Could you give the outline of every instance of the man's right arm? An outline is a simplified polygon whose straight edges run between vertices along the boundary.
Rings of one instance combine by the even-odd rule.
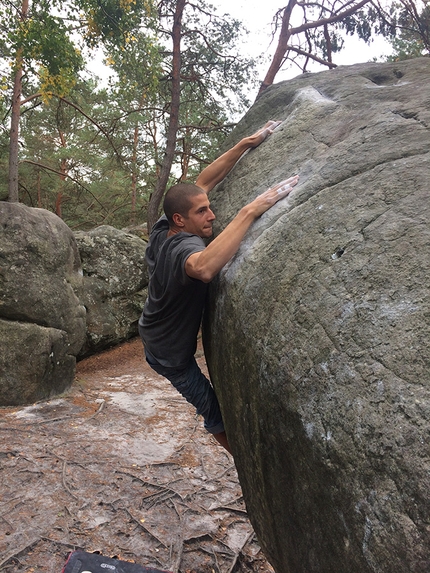
[[[241,242],[246,232],[255,219],[256,219],[269,209],[281,199],[288,195],[297,183],[299,178],[298,176],[294,176],[280,183],[269,189],[240,210],[236,216],[222,232],[201,252],[192,254],[186,261],[185,268],[187,275],[207,283],[213,279],[228,261],[232,258],[239,248]]]
[[[219,182],[223,180],[246,151],[260,145],[274,130],[282,122],[270,120],[265,125],[265,126],[252,135],[244,138],[238,143],[210,164],[201,172],[196,181],[196,185],[207,193],[215,187]]]

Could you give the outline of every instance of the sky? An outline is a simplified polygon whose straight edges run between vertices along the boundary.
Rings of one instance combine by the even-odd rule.
[[[285,2],[281,0],[210,0],[220,13],[228,13],[244,23],[250,32],[248,41],[244,47],[250,54],[255,56],[263,52],[273,55],[276,45],[277,37],[271,44],[271,24],[274,16],[280,7],[285,6]],[[384,55],[391,53],[391,48],[385,40],[379,39],[373,42],[369,46],[363,41],[348,36],[345,49],[334,57],[334,61],[339,65],[348,65],[370,61],[375,57],[379,58]],[[295,67],[281,72],[276,76],[276,82],[294,77],[302,73]],[[327,68],[316,65],[314,69],[310,67],[310,71],[321,71]],[[260,74],[264,75],[268,67],[267,65],[260,68]]]
[[[258,79],[262,81],[268,68],[276,46],[277,38],[273,41],[271,35],[273,17],[278,10],[285,5],[285,0],[208,0],[217,10],[218,14],[228,13],[235,18],[241,21],[249,31],[248,39],[243,45],[243,55],[256,57],[264,53],[268,55],[265,62],[258,66]],[[384,55],[391,53],[391,47],[383,38],[377,39],[368,45],[362,40],[348,36],[345,40],[346,44],[344,49],[333,57],[337,65],[348,65],[370,61],[375,57],[379,59]],[[293,78],[302,72],[295,66],[277,73],[275,82]],[[92,72],[100,76],[102,54],[89,67]],[[311,64],[308,69],[314,72],[324,70],[328,68],[315,64]],[[258,87],[250,91],[249,97],[252,102],[257,94]],[[102,77],[105,79],[110,74],[102,73]]]

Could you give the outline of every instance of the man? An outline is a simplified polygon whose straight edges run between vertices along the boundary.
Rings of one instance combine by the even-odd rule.
[[[179,184],[169,188],[164,200],[164,216],[154,225],[146,251],[146,258],[150,277],[148,295],[139,324],[139,331],[145,348],[146,360],[153,370],[170,380],[173,385],[196,409],[203,416],[205,427],[227,451],[231,452],[225,432],[218,402],[212,385],[200,370],[194,358],[208,284],[237,251],[246,232],[252,222],[289,193],[298,180],[298,175],[276,185],[245,206],[222,232],[207,247],[203,240],[212,236],[212,224],[216,215],[211,211],[207,193],[227,175],[239,159],[247,150],[259,146],[280,123],[271,121],[252,136],[245,138],[203,170],[195,184]]]

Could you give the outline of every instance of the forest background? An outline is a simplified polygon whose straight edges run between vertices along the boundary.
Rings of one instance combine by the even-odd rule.
[[[372,58],[392,61],[430,54],[430,0],[396,0],[382,4],[377,0],[292,0],[275,6],[269,32],[272,40],[259,54],[252,34],[246,42],[246,30],[242,20],[225,13],[224,0],[210,4],[203,0],[1,0],[0,5],[0,199],[48,209],[64,219],[72,229],[89,229],[105,223],[120,228],[147,222],[149,230],[158,217],[163,196],[170,184],[191,180],[218,155],[221,144],[238,119],[277,78],[334,68],[349,38],[356,37],[369,44],[381,37],[388,43],[390,55]],[[252,10],[252,4],[241,2],[245,10]]]

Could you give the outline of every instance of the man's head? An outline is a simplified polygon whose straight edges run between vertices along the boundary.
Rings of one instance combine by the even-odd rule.
[[[211,237],[212,233],[212,222],[216,218],[210,208],[210,204],[206,193],[199,187],[193,184],[181,183],[171,187],[167,192],[165,197],[163,206],[164,212],[169,222],[170,230],[174,232],[187,232],[195,234],[203,238]]]

